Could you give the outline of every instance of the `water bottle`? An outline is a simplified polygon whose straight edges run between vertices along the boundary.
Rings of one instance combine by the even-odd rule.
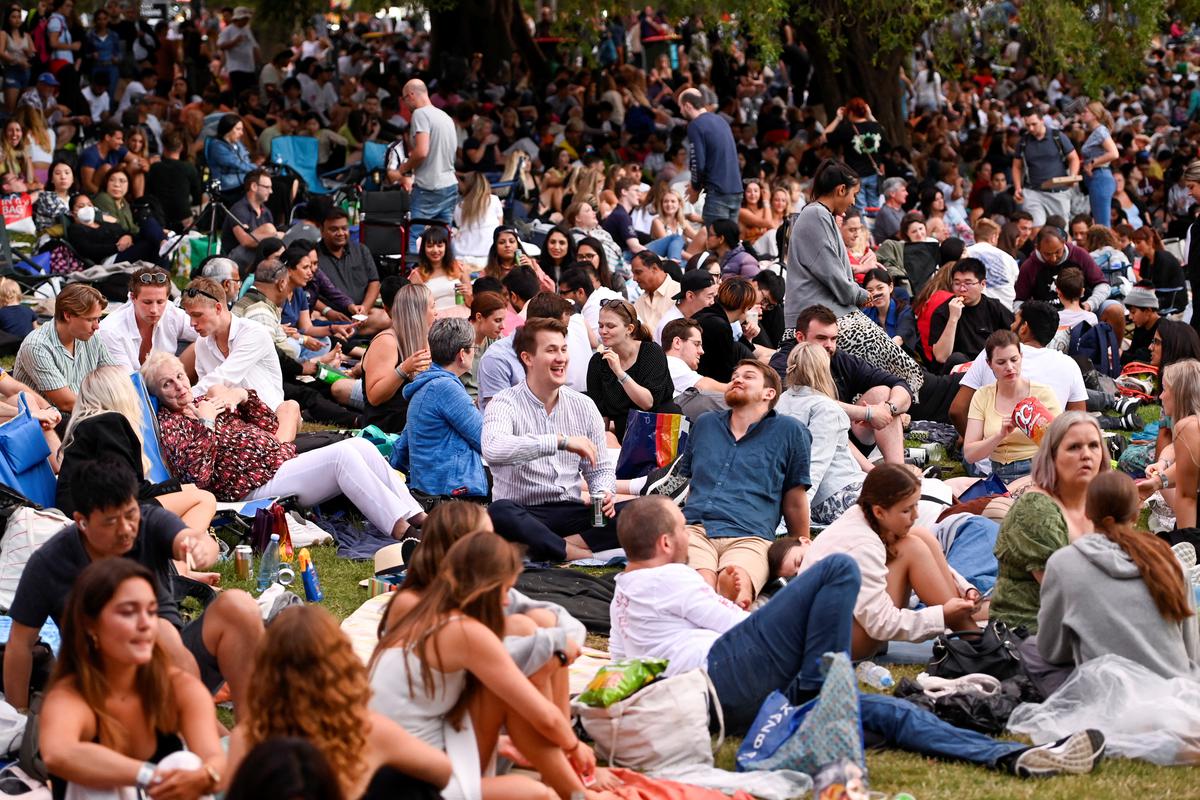
[[[869,661],[859,663],[855,671],[857,679],[862,683],[876,689],[889,689],[895,684],[889,669]]]
[[[260,560],[260,565],[258,573],[257,586],[259,592],[265,591],[275,582],[279,568],[279,558],[280,538],[278,534],[271,534],[270,541]]]

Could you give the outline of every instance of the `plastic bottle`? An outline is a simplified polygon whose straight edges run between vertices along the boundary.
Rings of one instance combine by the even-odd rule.
[[[321,602],[324,597],[319,581],[315,565],[307,548],[302,548],[298,555],[298,562],[305,594],[305,600],[310,603]]]
[[[257,582],[258,592],[266,591],[276,580],[279,568],[279,546],[280,538],[278,534],[271,534],[270,541],[260,560]]]
[[[893,677],[888,669],[868,660],[858,664],[855,671],[857,679],[862,683],[876,689],[890,689],[894,684]]]

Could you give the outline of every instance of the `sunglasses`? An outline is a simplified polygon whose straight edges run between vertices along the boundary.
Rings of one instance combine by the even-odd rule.
[[[197,297],[204,297],[220,305],[222,301],[218,300],[218,298],[203,290],[195,287],[188,287],[183,290],[183,296],[189,299],[193,299]]]
[[[167,283],[169,279],[168,275],[163,272],[146,272],[137,276],[137,280],[140,284],[147,285],[155,284],[159,285],[163,285]]]

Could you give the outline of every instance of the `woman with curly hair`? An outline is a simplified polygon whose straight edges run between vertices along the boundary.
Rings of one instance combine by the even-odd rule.
[[[597,798],[583,784],[595,772],[595,755],[575,734],[567,717],[526,678],[508,653],[502,640],[506,630],[504,603],[522,568],[521,558],[515,547],[490,531],[476,530],[456,541],[445,554],[434,581],[408,613],[388,629],[377,646],[369,667],[375,696],[371,705],[429,744],[447,752],[453,765],[453,776],[443,798],[517,797],[535,800],[567,799],[578,791]],[[545,784],[517,775],[488,775],[502,725],[518,749],[540,774]]]
[[[134,787],[153,796],[197,800],[216,791],[227,762],[217,735],[217,719],[211,697],[199,679],[172,665],[160,639],[155,579],[147,568],[128,558],[107,558],[92,563],[80,574],[68,599],[62,626],[63,644],[41,714],[40,749],[48,771],[54,777],[53,797],[92,796],[90,790],[108,790],[105,795],[117,796],[115,789]]]
[[[232,775],[254,747],[273,736],[296,736],[310,741],[323,754],[337,778],[345,798],[357,798],[384,794],[384,784],[390,797],[406,797],[420,782],[443,788],[451,779],[451,764],[445,754],[429,746],[385,716],[367,708],[372,694],[366,670],[334,618],[323,609],[312,605],[289,607],[273,619],[256,657],[246,715],[231,735],[228,772]],[[397,772],[414,780],[405,781]]]

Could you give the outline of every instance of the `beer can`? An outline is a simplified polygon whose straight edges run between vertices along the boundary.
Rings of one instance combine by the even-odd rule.
[[[604,527],[606,523],[606,518],[604,514],[604,496],[601,494],[594,494],[592,497],[592,502],[593,518],[592,522],[594,527]]]
[[[927,463],[928,457],[927,451],[922,447],[911,447],[906,449],[906,457],[912,461],[916,466],[923,466]]]
[[[235,549],[235,571],[236,577],[240,580],[250,580],[252,573],[252,564],[253,558],[252,547],[248,545],[238,545]]]
[[[465,296],[460,285],[455,284],[455,301],[456,305],[465,305]]]
[[[922,447],[925,451],[929,462],[937,462],[946,460],[947,455],[945,448],[939,443],[933,442],[924,444]]]

